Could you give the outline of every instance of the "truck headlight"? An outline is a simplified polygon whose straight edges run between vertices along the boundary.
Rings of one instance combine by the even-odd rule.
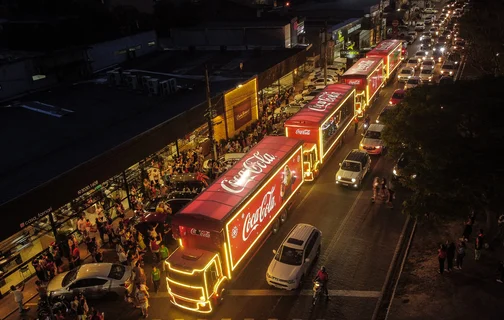
[[[356,180],[357,179],[353,178],[351,179],[352,183],[356,182]]]

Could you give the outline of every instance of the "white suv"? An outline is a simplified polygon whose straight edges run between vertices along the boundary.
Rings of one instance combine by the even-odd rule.
[[[371,124],[365,133],[359,145],[359,150],[365,151],[369,154],[375,154],[379,155],[382,154],[384,147],[384,143],[381,138],[381,134],[385,126],[381,124]]]
[[[272,286],[283,289],[291,290],[299,288],[305,278],[309,273],[311,267],[320,254],[322,233],[316,227],[306,224],[297,224],[289,233],[277,250],[272,250],[275,255],[267,270],[266,277],[267,283]]]
[[[336,179],[336,184],[346,186],[352,186],[356,188],[360,187],[365,176],[370,170],[371,166],[371,159],[367,152],[356,149],[349,152],[349,153],[340,165],[340,168],[336,174],[335,181]]]

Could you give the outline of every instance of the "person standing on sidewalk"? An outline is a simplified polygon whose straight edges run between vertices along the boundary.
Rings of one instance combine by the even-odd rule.
[[[169,251],[167,247],[162,242],[160,249],[159,248],[159,253],[161,257],[161,262],[162,266],[161,270],[164,272],[166,267],[165,266],[165,261],[168,257],[169,255]]]
[[[354,123],[354,134],[357,134],[359,122],[358,117],[356,116],[353,121]]]
[[[475,259],[476,261],[480,260],[481,256],[481,251],[483,247],[484,238],[484,234],[483,229],[480,229],[480,231],[478,235],[475,240]]]
[[[17,287],[13,285],[10,288],[14,296],[14,299],[17,304],[18,304],[19,312],[22,313],[23,313],[29,310],[29,308],[24,308],[23,305],[23,301],[24,297],[23,293],[25,286],[25,284],[24,281],[22,285]]]
[[[450,272],[452,271],[453,267],[453,261],[455,256],[456,248],[455,244],[451,241],[452,242],[448,241],[446,242],[447,250],[447,271]]]
[[[444,244],[442,244],[438,250],[438,254],[439,268],[438,272],[439,274],[443,274],[444,270],[445,260],[447,256],[447,253],[446,248]]]
[[[155,266],[153,266],[151,274],[151,279],[154,289],[154,290],[157,294],[159,289],[160,284],[161,274],[160,270]]]
[[[380,185],[380,179],[379,177],[375,177],[373,181],[373,191],[372,202],[373,204],[376,200],[378,192],[378,189]]]
[[[465,256],[466,250],[466,246],[464,241],[462,240],[458,242],[457,248],[456,267],[457,269],[462,270],[463,261]]]

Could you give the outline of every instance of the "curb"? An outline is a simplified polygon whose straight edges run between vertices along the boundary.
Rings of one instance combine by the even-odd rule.
[[[407,246],[404,255],[396,281],[394,287],[390,300],[389,304],[387,307],[387,311],[385,316],[385,320],[387,320],[389,316],[396,292],[404,267],[406,261],[411,247],[413,238],[415,233],[417,224],[417,220],[415,219]]]
[[[408,225],[410,221],[410,217],[409,214],[405,222],[398,242],[391,262],[383,285],[381,290],[380,295],[376,304],[371,320],[377,320],[378,314],[382,304],[384,295],[387,288],[391,279],[392,273],[397,262],[399,256],[399,252],[403,244],[404,236]]]

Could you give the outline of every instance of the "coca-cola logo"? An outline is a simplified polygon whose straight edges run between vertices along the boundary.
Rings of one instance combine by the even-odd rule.
[[[361,81],[359,80],[349,80],[348,79],[347,84],[352,85],[357,85],[361,83]]]
[[[254,180],[258,176],[256,175],[260,173],[277,159],[277,157],[273,155],[267,153],[261,154],[258,150],[250,157],[244,160],[243,165],[242,163],[243,168],[234,176],[230,179],[223,179],[221,182],[221,187],[225,190],[231,193],[237,194],[243,191],[248,183]]]
[[[249,110],[245,110],[236,115],[236,119],[239,120],[241,120],[248,116],[250,112],[250,108]]]
[[[304,135],[309,136],[311,132],[311,130],[307,129],[298,129],[294,132],[298,135]]]
[[[375,50],[380,51],[386,51],[390,49],[394,44],[393,42],[385,41],[383,41],[383,42],[376,46]]]
[[[267,192],[264,196],[260,206],[253,212],[250,212],[245,215],[244,221],[244,225],[242,231],[242,240],[247,241],[250,236],[263,222],[270,214],[276,206],[276,201],[274,193],[276,188],[274,185],[271,190]]]
[[[367,71],[374,65],[375,61],[367,60],[363,60],[356,65],[355,70],[359,72],[365,72]]]
[[[330,105],[336,101],[340,95],[339,93],[335,92],[323,92],[313,100],[308,106],[309,109],[314,111],[323,112],[327,110]]]
[[[192,235],[204,237],[206,238],[210,238],[210,232],[208,231],[203,230],[199,230],[195,228],[191,228],[190,233]]]

